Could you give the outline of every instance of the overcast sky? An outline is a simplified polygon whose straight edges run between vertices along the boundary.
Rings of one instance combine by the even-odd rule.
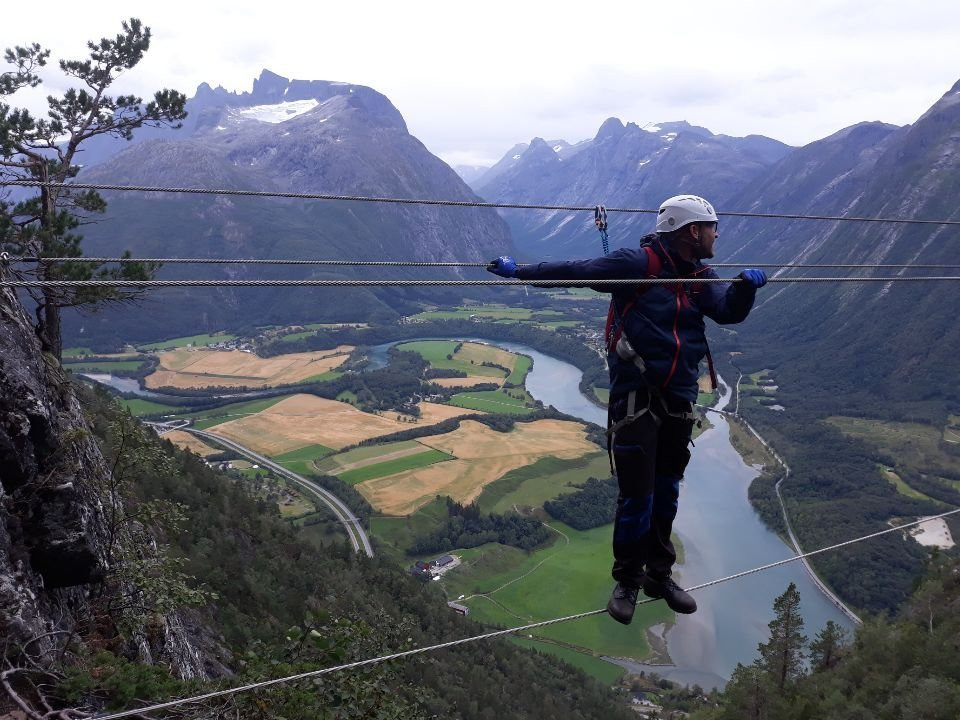
[[[234,91],[248,91],[263,67],[290,78],[333,80],[368,85],[388,96],[404,116],[411,132],[450,164],[492,164],[514,144],[538,136],[575,142],[593,136],[604,119],[612,116],[639,124],[682,119],[728,135],[763,134],[794,145],[806,144],[859,121],[878,120],[899,125],[912,123],[960,78],[960,2],[953,0],[835,0],[711,2],[692,0],[660,3],[596,0],[590,3],[487,0],[483,3],[418,1],[289,3],[208,0],[79,4],[57,0],[20,22],[8,16],[0,29],[0,47],[39,41],[58,58],[83,57],[86,40],[116,35],[123,19],[133,14],[153,29],[152,47],[143,62],[117,85],[117,90],[147,95],[164,86],[192,95],[202,81]],[[50,72],[40,90],[19,92],[12,104],[41,109],[44,93],[66,87],[57,73]]]

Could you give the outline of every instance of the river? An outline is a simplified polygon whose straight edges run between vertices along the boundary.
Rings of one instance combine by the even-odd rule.
[[[667,678],[685,684],[696,683],[705,688],[723,687],[738,663],[749,664],[757,657],[757,645],[767,640],[774,599],[794,581],[800,593],[806,634],[811,638],[830,620],[850,630],[851,622],[816,588],[799,561],[697,591],[698,613],[680,617],[666,631],[665,638],[674,666],[653,666],[617,660],[631,672],[654,671]],[[691,586],[790,557],[794,554],[776,535],[765,527],[748,501],[747,490],[758,470],[745,464],[731,444],[727,420],[717,413],[709,414],[713,426],[698,438],[683,486],[675,529],[684,547],[684,564],[676,569],[679,584]],[[578,391],[582,373],[576,367],[517,343],[460,338],[490,343],[533,357],[533,366],[525,385],[534,398],[564,413],[604,426],[606,413]],[[396,343],[388,343],[370,348],[371,367],[381,367],[386,363],[387,349]],[[717,405],[722,410],[730,400],[729,388]]]

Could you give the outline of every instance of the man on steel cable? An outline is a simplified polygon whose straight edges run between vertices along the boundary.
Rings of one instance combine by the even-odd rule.
[[[705,333],[704,315],[722,325],[742,322],[751,311],[756,291],[768,281],[763,271],[751,268],[740,273],[738,283],[697,282],[718,275],[700,261],[713,257],[719,221],[712,205],[699,196],[681,195],[667,199],[659,208],[655,233],[643,237],[640,248],[622,248],[604,256],[587,260],[540,263],[518,267],[513,258],[504,255],[491,262],[487,270],[499,276],[524,280],[574,280],[589,286],[591,280],[641,278],[684,279],[683,284],[607,285],[594,288],[612,294],[606,332],[610,385],[608,412],[608,444],[619,487],[613,538],[613,578],[617,581],[607,607],[609,614],[624,625],[631,622],[640,588],[650,598],[663,598],[673,611],[688,614],[697,611],[696,601],[670,577],[677,558],[670,534],[677,513],[680,484],[689,459],[700,363],[706,356],[713,374]]]

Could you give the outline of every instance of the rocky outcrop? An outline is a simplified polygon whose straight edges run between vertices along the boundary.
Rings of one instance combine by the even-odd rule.
[[[13,292],[0,288],[0,637],[7,643],[5,652],[28,651],[33,658],[53,658],[69,632],[83,636],[84,621],[89,617],[89,596],[107,574],[107,526],[98,488],[106,487],[109,470],[76,396],[55,359],[42,355],[31,324]],[[176,614],[159,619],[160,631],[133,641],[125,653],[144,662],[167,662],[182,678],[224,673],[224,667],[198,649],[194,639],[211,635],[193,615]],[[0,267],[0,277],[7,279],[4,268]]]
[[[0,292],[0,634],[18,646],[60,628],[53,618],[69,618],[83,602],[85,585],[100,579],[106,570],[102,548],[105,532],[101,507],[93,489],[96,475],[107,472],[100,450],[88,432],[78,403],[55,363],[43,357],[30,324],[14,294],[5,289]],[[55,636],[48,636],[30,650],[42,652],[44,643],[52,643]]]

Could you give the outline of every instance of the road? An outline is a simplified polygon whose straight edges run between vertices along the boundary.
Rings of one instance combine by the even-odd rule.
[[[171,424],[147,422],[159,432],[176,429],[209,439],[296,483],[324,502],[344,526],[355,551],[359,552],[361,547],[368,557],[373,557],[374,553],[368,536],[359,519],[343,502],[332,493],[309,479],[295,473],[266,457],[229,439],[211,432],[190,427],[177,422]]]

